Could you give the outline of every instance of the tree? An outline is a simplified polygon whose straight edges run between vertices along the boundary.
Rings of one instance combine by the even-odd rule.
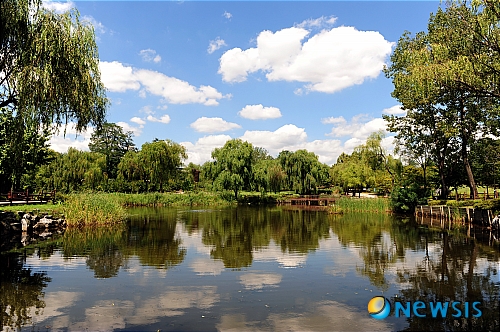
[[[17,136],[16,127],[15,123],[16,119],[10,110],[5,109],[0,112],[0,192],[4,192],[12,188],[33,188],[35,175],[38,167],[50,161],[50,151],[48,143],[49,135],[48,131],[38,131],[36,126],[25,127],[22,133]],[[14,137],[17,137],[17,146],[15,143]]]
[[[76,121],[76,129],[80,131],[90,124],[100,126],[104,120],[106,108],[108,102],[105,96],[105,89],[101,81],[98,67],[99,59],[92,25],[82,23],[79,19],[79,14],[75,9],[63,14],[57,14],[41,7],[41,0],[3,0],[0,6],[0,107],[13,110],[16,118],[20,118],[19,126],[31,122],[48,126]]]
[[[475,62],[472,55],[476,46],[475,36],[469,23],[478,19],[476,15],[462,0],[455,3],[449,3],[445,11],[439,8],[436,14],[432,15],[429,21],[427,33],[418,33],[413,39],[407,31],[400,39],[391,59],[392,63],[390,67],[385,69],[386,76],[392,79],[395,87],[393,94],[408,111],[406,118],[411,118],[414,125],[420,126],[422,131],[427,132],[438,129],[444,139],[445,149],[453,138],[459,146],[460,155],[473,196],[477,198],[477,190],[469,159],[470,147],[478,133],[495,133],[498,128],[498,101],[474,92],[458,81],[462,79],[469,79],[479,84],[473,69]],[[415,141],[413,132],[405,131],[403,140]],[[444,167],[441,163],[447,157],[436,155],[440,169]],[[431,123],[422,114],[432,114],[432,119],[437,120]],[[393,127],[400,121],[401,117],[392,117]],[[443,194],[447,189],[443,182]]]
[[[184,147],[170,140],[160,140],[156,139],[151,143],[144,143],[139,154],[140,161],[143,166],[146,181],[151,181],[151,184],[159,184],[159,192],[163,192],[163,185],[175,177],[179,167],[182,165],[182,160],[188,158]]]
[[[208,176],[212,179],[216,188],[233,191],[236,199],[238,198],[238,192],[244,188],[250,188],[252,181],[253,174],[254,148],[251,143],[237,139],[233,139],[227,141],[223,147],[214,149],[211,155],[214,160],[209,166]]]
[[[89,145],[90,151],[102,153],[106,156],[106,168],[105,170],[109,178],[116,178],[118,164],[127,151],[134,146],[132,138],[132,132],[124,133],[122,127],[112,123],[104,123],[103,126],[92,133]]]
[[[317,192],[318,187],[328,181],[329,177],[329,167],[319,162],[318,156],[313,153],[303,149],[294,152],[284,151],[280,152],[277,159],[280,161],[281,166],[287,177],[286,184],[289,190],[293,190],[298,193],[305,194],[313,192]]]
[[[105,156],[99,153],[82,151],[70,147],[67,152],[63,154],[59,154],[50,164],[41,166],[37,173],[37,182],[39,187],[53,189],[67,193],[84,189],[95,190],[102,189],[103,182],[107,180],[105,172]]]

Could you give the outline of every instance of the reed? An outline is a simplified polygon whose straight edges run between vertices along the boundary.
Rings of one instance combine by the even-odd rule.
[[[72,194],[67,196],[64,205],[63,209],[68,227],[77,226],[100,225],[114,224],[124,221],[127,213],[124,208],[113,195],[101,193],[87,193],[83,194]]]
[[[149,193],[135,194],[115,193],[105,194],[110,196],[110,198],[117,201],[120,205],[128,207],[137,206],[218,206],[225,206],[233,204],[233,202],[226,200],[221,193],[203,192],[187,192],[183,193]]]
[[[389,199],[385,198],[357,198],[341,197],[335,202],[338,207],[343,211],[348,212],[391,212],[390,203]]]

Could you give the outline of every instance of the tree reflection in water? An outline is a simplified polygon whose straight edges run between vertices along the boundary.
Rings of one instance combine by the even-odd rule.
[[[329,227],[324,211],[313,211],[287,210],[267,208],[240,208],[236,209],[224,209],[210,213],[199,213],[189,212],[182,214],[181,219],[185,223],[188,233],[201,228],[203,244],[211,247],[211,257],[223,261],[225,267],[236,269],[252,265],[254,250],[259,250],[268,247],[272,241],[281,247],[282,252],[290,252],[306,254],[319,248],[319,241],[329,236]]]
[[[398,295],[393,297],[391,301],[408,302],[422,301],[426,303],[433,302],[481,302],[482,317],[478,318],[454,318],[450,315],[455,312],[451,309],[446,318],[432,318],[429,312],[428,318],[408,317],[408,331],[465,330],[499,331],[500,327],[499,300],[500,282],[494,282],[494,275],[498,276],[499,252],[492,247],[484,246],[460,233],[454,233],[422,227],[417,227],[408,218],[397,220],[386,215],[360,214],[349,214],[344,216],[332,218],[331,228],[344,246],[356,246],[364,264],[357,268],[357,272],[368,277],[373,285],[384,292],[388,290],[390,283],[387,279],[389,270],[397,269],[397,281],[403,288]],[[407,263],[406,252],[422,252],[426,254],[413,267]],[[478,266],[477,258],[482,257],[482,265]],[[479,266],[484,269],[478,271]]]
[[[23,257],[19,254],[3,253],[0,256],[0,288],[0,310],[1,322],[4,329],[8,327],[20,329],[23,326],[30,323],[32,315],[38,313],[38,309],[46,307],[43,298],[44,294],[43,290],[51,280],[45,272],[32,272],[32,270],[24,267]],[[34,307],[34,312],[31,311]]]

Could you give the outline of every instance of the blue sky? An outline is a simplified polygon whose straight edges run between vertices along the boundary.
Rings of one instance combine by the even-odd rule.
[[[101,76],[111,103],[106,119],[134,132],[134,141],[138,147],[156,138],[172,140],[186,146],[190,161],[200,164],[210,159],[210,152],[232,138],[241,138],[266,149],[275,157],[282,150],[306,149],[317,154],[321,161],[331,165],[342,152],[351,153],[354,147],[362,143],[371,132],[385,128],[381,114],[402,114],[397,101],[391,97],[392,83],[381,73],[396,43],[405,30],[413,32],[425,31],[430,13],[436,11],[440,1],[390,1],[252,2],[230,1],[221,2],[199,1],[170,2],[164,1],[102,1],[46,2],[46,7],[60,12],[74,6],[80,13],[81,19],[94,26],[99,50]],[[70,146],[86,150],[92,127],[76,139],[74,134],[54,137],[51,142],[54,149],[63,152]],[[384,144],[390,151],[392,139],[389,134]]]

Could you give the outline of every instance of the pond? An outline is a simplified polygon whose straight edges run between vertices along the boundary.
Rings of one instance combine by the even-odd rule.
[[[97,331],[121,330],[276,331],[490,330],[499,330],[500,255],[498,242],[488,245],[460,233],[430,229],[412,221],[383,214],[347,214],[343,216],[329,215],[323,211],[296,210],[283,207],[235,207],[215,209],[161,208],[130,208],[130,220],[122,227],[88,230],[67,230],[63,237],[0,255],[0,314],[4,330]],[[368,302],[375,296],[385,296],[392,311],[385,319],[373,319],[367,311]],[[428,305],[438,302],[451,307],[444,317],[433,315]],[[393,310],[397,302],[410,312]],[[422,301],[424,308],[417,307],[417,301]]]

